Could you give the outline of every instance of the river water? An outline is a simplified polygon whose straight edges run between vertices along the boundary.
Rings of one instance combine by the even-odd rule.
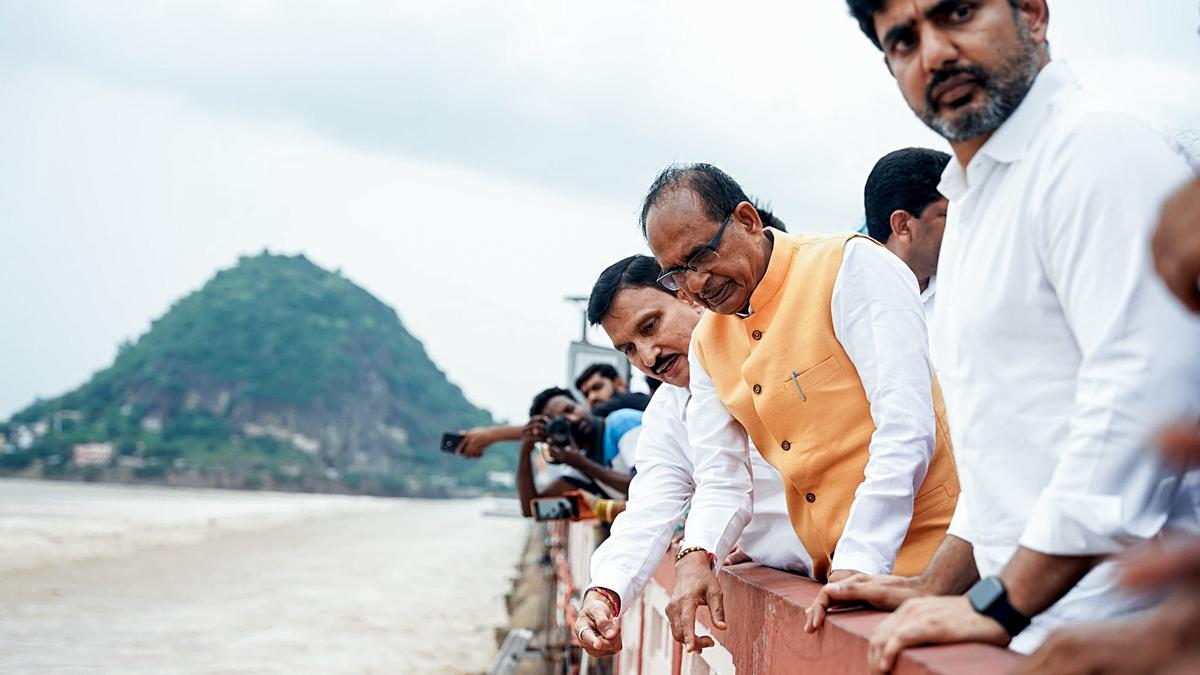
[[[494,631],[505,622],[503,600],[528,531],[522,519],[484,517],[487,500],[443,501],[159,488],[0,479],[0,673],[461,673],[485,671],[495,652]]]

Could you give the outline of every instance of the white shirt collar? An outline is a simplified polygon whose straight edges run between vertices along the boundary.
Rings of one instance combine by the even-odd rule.
[[[932,275],[928,281],[925,289],[920,292],[920,298],[923,303],[927,303],[932,299],[936,292],[936,275]]]
[[[980,160],[1001,163],[1011,163],[1020,160],[1044,123],[1053,100],[1063,91],[1080,89],[1079,83],[1065,61],[1058,60],[1049,62],[1039,73],[1032,86],[1019,106],[982,146],[976,155]],[[967,192],[969,185],[967,171],[958,161],[952,159],[944,171],[937,190],[952,201],[959,199]]]

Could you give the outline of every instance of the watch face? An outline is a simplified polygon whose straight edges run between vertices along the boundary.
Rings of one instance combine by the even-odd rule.
[[[988,614],[996,602],[1005,596],[1005,590],[999,579],[995,577],[988,577],[977,582],[968,592],[968,597],[972,606],[978,613]]]

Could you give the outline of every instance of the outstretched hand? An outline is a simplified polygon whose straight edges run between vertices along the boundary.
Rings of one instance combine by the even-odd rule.
[[[724,615],[722,591],[707,555],[702,550],[696,550],[681,558],[676,565],[676,580],[672,597],[667,606],[666,611],[674,639],[684,644],[686,652],[697,652],[714,645],[715,641],[710,636],[696,636],[695,626],[697,610],[702,605],[708,607],[714,628],[723,630],[727,628]]]
[[[463,439],[455,449],[456,454],[469,458],[477,458],[482,456],[488,447],[495,442],[492,436],[492,429],[489,427],[476,427],[461,432],[463,435]]]
[[[585,597],[575,624],[575,634],[584,650],[593,657],[600,658],[612,655],[622,650],[621,621],[619,616],[614,616],[613,609],[609,602],[597,593],[589,592]]]

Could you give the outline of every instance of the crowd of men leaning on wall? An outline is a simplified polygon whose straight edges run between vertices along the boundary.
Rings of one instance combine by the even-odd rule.
[[[592,290],[587,315],[639,371],[662,383],[652,398],[630,393],[613,368],[591,368],[574,383],[586,406],[567,389],[549,388],[534,397],[527,425],[469,430],[459,451],[475,457],[497,439],[522,441],[516,484],[527,516],[534,498],[577,494],[582,515],[612,522],[611,535],[594,554],[575,634],[594,657],[621,649],[620,613],[642,590],[670,544],[677,540],[677,581],[667,610],[675,638],[694,651],[713,643],[694,633],[696,609],[706,605],[716,629],[726,628],[718,575],[723,566],[750,561],[810,577],[824,584],[799,631],[819,632],[832,605],[859,603],[894,612],[871,635],[867,669],[887,673],[904,647],[977,640],[1024,653],[1023,672],[1151,672],[1200,666],[1200,473],[1187,470],[1200,451],[1200,229],[1200,179],[1168,141],[1137,120],[1089,107],[1067,65],[1049,58],[1044,0],[849,0],[851,13],[878,49],[914,113],[948,141],[953,154],[908,147],[880,158],[864,184],[867,235],[795,233],[751,199],[731,176],[708,164],[672,165],[655,178],[642,204],[640,226],[654,257],[632,255],[604,269]]]

